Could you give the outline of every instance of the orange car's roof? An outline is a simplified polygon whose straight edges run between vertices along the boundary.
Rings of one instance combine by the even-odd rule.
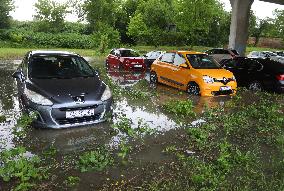
[[[194,51],[188,51],[183,50],[179,51],[175,51],[182,54],[206,54],[206,53]]]

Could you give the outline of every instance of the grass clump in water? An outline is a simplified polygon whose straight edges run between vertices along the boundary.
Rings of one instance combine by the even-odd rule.
[[[41,179],[46,179],[48,175],[47,172],[47,168],[41,167],[41,159],[37,156],[27,157],[26,154],[26,149],[23,147],[18,147],[10,150],[6,150],[0,153],[0,176],[4,182],[15,182],[14,185],[16,185],[14,189],[15,190],[29,190],[35,187],[36,187],[36,181],[43,180]]]
[[[184,100],[186,101],[178,100],[172,100],[163,105],[163,108],[167,111],[174,114],[175,115],[182,117],[194,116],[196,115],[194,111],[193,112],[194,105],[193,107],[193,102],[190,100]]]
[[[2,115],[0,115],[0,123],[2,123],[6,122],[6,116]]]
[[[112,166],[114,162],[114,160],[110,153],[105,147],[101,146],[96,149],[96,150],[83,153],[79,158],[77,165],[81,172],[94,171],[101,171],[108,167],[108,166]]]

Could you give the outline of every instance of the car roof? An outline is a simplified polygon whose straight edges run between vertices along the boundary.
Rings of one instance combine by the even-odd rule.
[[[118,48],[115,50],[130,50],[135,51],[133,49],[127,48]]]
[[[48,50],[33,50],[35,51],[31,51],[30,54],[30,55],[34,56],[35,55],[65,55],[74,56],[78,56],[78,54],[66,51],[49,50]]]
[[[192,51],[180,50],[178,51],[173,51],[171,52],[175,52],[183,54],[207,54],[203,52]]]

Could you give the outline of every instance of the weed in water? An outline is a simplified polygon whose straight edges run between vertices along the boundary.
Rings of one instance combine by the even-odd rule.
[[[132,148],[133,147],[127,144],[125,139],[124,139],[120,142],[119,146],[119,150],[120,149],[117,155],[121,158],[124,163],[126,163],[126,159],[127,155],[131,152]]]
[[[163,105],[163,108],[167,111],[176,115],[180,117],[185,117],[194,116],[196,115],[194,111],[193,112],[194,105],[193,107],[193,102],[190,100],[183,101],[179,100],[172,100]]]
[[[47,169],[47,168],[40,167],[41,159],[37,156],[27,157],[26,154],[26,149],[22,147],[19,147],[1,152],[0,157],[0,177],[6,182],[15,181],[16,179],[17,185],[14,189],[17,190],[29,190],[35,187],[36,186],[35,181],[37,181],[48,178]]]
[[[146,135],[151,135],[156,133],[156,131],[150,128],[148,124],[143,121],[144,120],[140,118],[138,121],[138,123],[137,127],[132,127],[132,125],[131,120],[125,117],[120,117],[118,122],[112,125],[113,128],[122,132],[133,138],[140,138]]]
[[[83,153],[82,156],[79,157],[79,162],[78,160],[77,165],[81,172],[85,172],[94,170],[95,171],[101,171],[108,167],[109,166],[113,165],[114,161],[113,156],[112,158],[111,154],[105,147],[101,146],[96,149],[96,150]]]
[[[0,115],[0,123],[2,123],[6,122],[6,116],[2,115]]]
[[[25,114],[23,115],[17,120],[17,124],[13,129],[13,133],[17,138],[21,139],[25,137],[27,132],[27,128],[30,127],[30,126],[34,120],[35,120],[37,115],[35,114],[27,115],[29,114]]]
[[[78,177],[71,176],[67,177],[67,178],[64,182],[64,184],[68,187],[74,187],[78,185],[80,181],[80,178]]]

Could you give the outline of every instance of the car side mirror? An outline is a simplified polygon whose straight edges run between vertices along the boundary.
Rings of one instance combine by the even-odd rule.
[[[22,73],[19,71],[17,71],[13,73],[12,76],[14,78],[18,79],[22,79]]]
[[[187,64],[185,63],[181,64],[180,63],[179,67],[184,68],[189,68]]]

